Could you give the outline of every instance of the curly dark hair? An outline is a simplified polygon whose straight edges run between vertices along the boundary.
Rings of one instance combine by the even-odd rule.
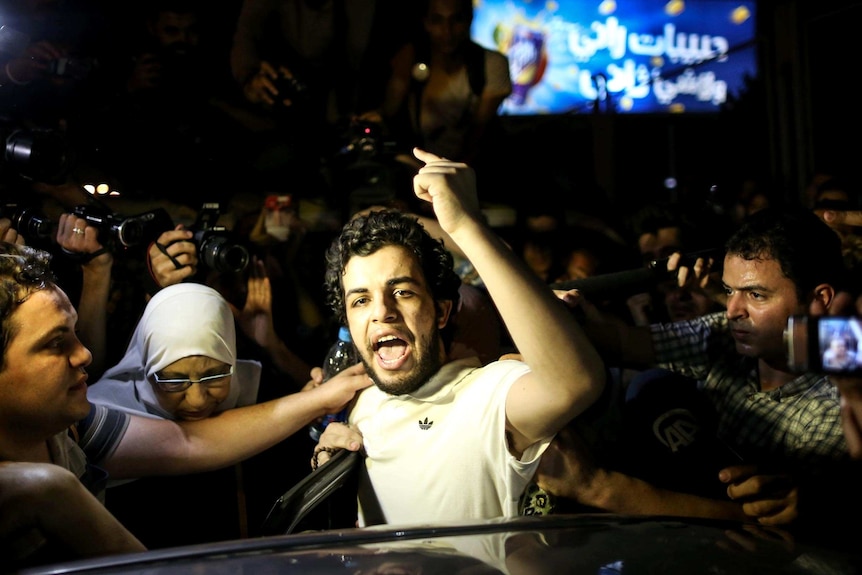
[[[737,232],[730,237],[725,246],[727,255],[736,255],[746,260],[772,259],[779,263],[783,275],[795,283],[798,300],[804,303],[818,284],[827,283],[840,290],[845,287],[847,275],[843,260],[840,237],[812,211],[799,207],[767,208],[758,211],[748,217]]]
[[[5,367],[5,353],[9,343],[17,333],[17,327],[10,321],[14,311],[34,292],[45,288],[56,283],[56,279],[50,267],[52,257],[50,253],[31,247],[0,241],[0,371]]]
[[[340,234],[332,243],[326,253],[326,268],[324,286],[325,301],[340,324],[346,325],[346,311],[344,297],[343,276],[346,265],[353,256],[369,256],[384,247],[392,245],[404,247],[416,256],[435,301],[452,300],[453,309],[457,309],[461,279],[454,270],[452,256],[440,240],[435,239],[425,230],[416,217],[392,210],[371,212],[353,219],[344,226]]]

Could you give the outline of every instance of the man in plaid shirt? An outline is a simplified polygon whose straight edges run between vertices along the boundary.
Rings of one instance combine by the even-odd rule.
[[[726,445],[742,459],[715,465],[717,479],[726,486],[727,497],[688,493],[646,481],[637,473],[627,474],[597,461],[605,454],[591,451],[573,429],[561,434],[544,456],[535,481],[546,491],[591,507],[623,513],[646,513],[733,518],[754,521],[762,525],[813,526],[818,513],[833,513],[843,486],[852,487],[856,475],[842,430],[837,390],[823,374],[790,372],[784,333],[789,316],[814,310],[828,314],[845,282],[839,237],[809,210],[769,208],[753,214],[727,242],[722,275],[726,310],[687,321],[638,327],[610,321],[574,291],[557,293],[569,305],[583,308],[587,331],[609,364],[640,368],[659,367],[693,379],[716,413],[716,436],[710,445]],[[690,280],[706,283],[708,267],[699,262]],[[669,267],[677,265],[674,256]]]

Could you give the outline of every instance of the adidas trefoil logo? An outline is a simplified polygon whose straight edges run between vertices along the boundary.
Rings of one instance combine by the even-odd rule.
[[[420,429],[425,430],[426,430],[430,429],[433,424],[433,421],[429,421],[427,417],[423,420],[419,420],[418,424],[419,424]]]

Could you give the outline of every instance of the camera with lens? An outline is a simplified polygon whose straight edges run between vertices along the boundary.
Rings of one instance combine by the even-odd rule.
[[[6,218],[10,220],[12,226],[18,233],[26,238],[35,239],[46,239],[52,236],[54,229],[54,223],[49,219],[37,208],[25,206],[14,203],[8,203],[6,204],[0,204],[0,218]]]
[[[124,247],[128,248],[141,245],[153,238],[166,229],[171,229],[171,218],[164,209],[160,208],[134,216],[126,217],[112,212],[106,208],[97,204],[84,204],[73,208],[71,213],[100,230],[100,241],[106,245],[112,242],[117,242]]]
[[[276,88],[278,93],[276,98],[280,101],[287,99],[295,106],[303,103],[310,98],[308,85],[303,82],[295,75],[289,76],[282,73],[278,77],[274,82]]]
[[[216,203],[204,203],[195,222],[189,229],[193,234],[193,240],[197,247],[199,260],[208,267],[218,272],[242,272],[246,267],[249,260],[249,253],[246,247],[232,240],[230,232],[223,226],[216,225],[220,212],[220,205]]]
[[[382,124],[372,121],[352,119],[338,132],[337,147],[329,161],[334,189],[346,194],[348,201],[343,204],[343,198],[333,199],[333,202],[347,206],[346,216],[373,205],[385,205],[395,200],[398,195],[397,189],[410,180],[404,180],[404,164],[396,159],[398,147],[395,142],[387,139]]]
[[[350,122],[344,135],[345,145],[339,150],[339,154],[346,155],[356,162],[367,162],[375,159],[393,145],[384,140],[381,125],[375,122],[355,120]]]
[[[0,118],[0,140],[3,146],[1,167],[4,174],[11,169],[11,173],[29,180],[36,180],[55,184],[63,182],[74,164],[74,155],[64,133],[57,130],[41,128],[23,128]]]

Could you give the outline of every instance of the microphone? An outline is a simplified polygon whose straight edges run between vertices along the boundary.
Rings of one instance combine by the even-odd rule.
[[[585,298],[592,299],[598,297],[604,299],[611,299],[618,296],[626,296],[647,291],[659,281],[676,278],[677,271],[670,272],[666,270],[669,257],[650,261],[645,268],[617,272],[562,282],[557,282],[550,284],[551,289],[564,290],[578,289]],[[723,264],[724,249],[712,248],[682,255],[678,267],[693,267],[698,258],[713,259],[712,271],[721,271]]]
[[[661,273],[654,268],[648,267],[640,269],[611,273],[562,282],[551,283],[550,288],[557,290],[565,290],[578,289],[585,298],[592,299],[598,296],[604,299],[611,298],[618,295],[640,293],[649,289],[657,280]]]

